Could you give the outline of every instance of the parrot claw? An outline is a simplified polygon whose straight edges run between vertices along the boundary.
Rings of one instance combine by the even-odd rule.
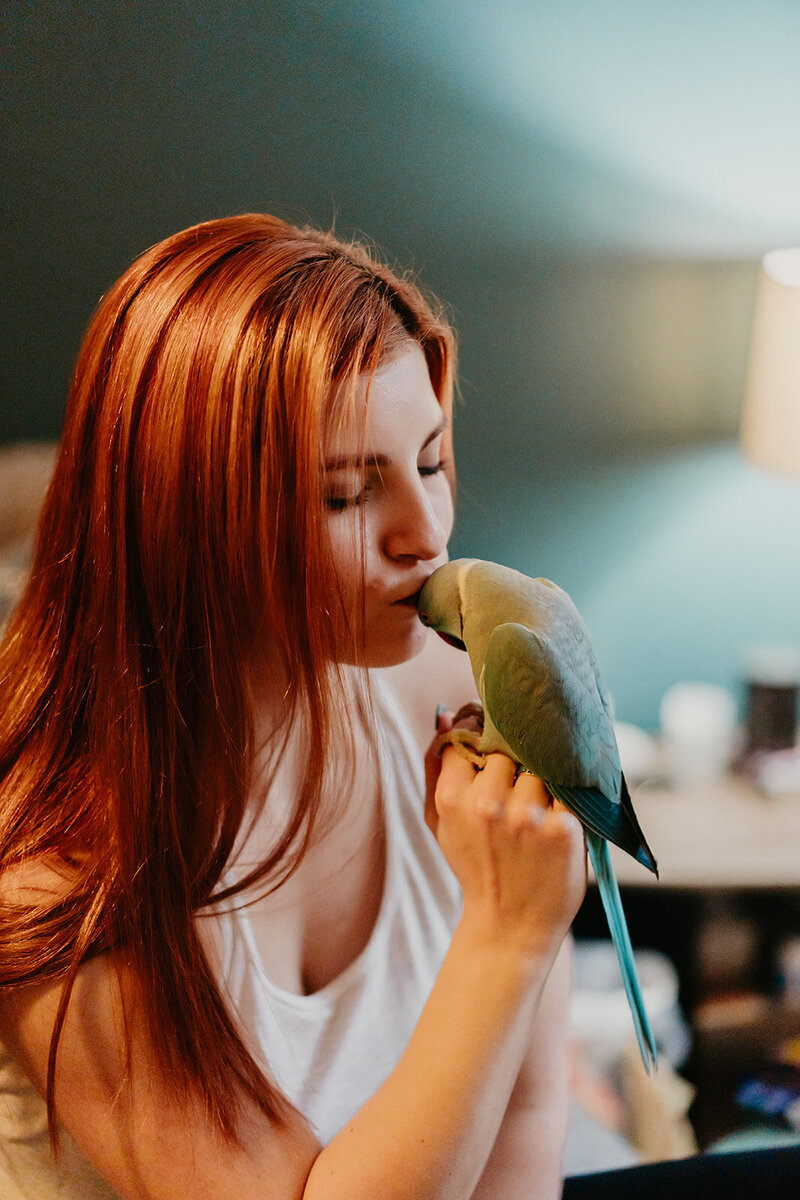
[[[454,718],[454,727],[462,721],[468,720],[476,722],[482,732],[484,725],[484,710],[482,704],[478,701],[472,701],[465,704],[459,709]]]
[[[439,737],[435,744],[436,752],[441,754],[447,745],[452,745],[456,752],[466,759],[478,770],[482,770],[485,765],[486,756],[477,749],[481,734],[473,730],[462,728],[454,728]]]

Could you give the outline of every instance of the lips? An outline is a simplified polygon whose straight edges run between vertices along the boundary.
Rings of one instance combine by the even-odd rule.
[[[393,602],[396,606],[402,606],[412,608],[416,610],[419,596],[421,588],[418,588],[415,592],[407,596],[401,598]]]
[[[427,575],[418,581],[416,588],[404,596],[399,597],[391,603],[397,606],[408,607],[416,610],[418,605],[419,597],[423,587],[427,580]]]

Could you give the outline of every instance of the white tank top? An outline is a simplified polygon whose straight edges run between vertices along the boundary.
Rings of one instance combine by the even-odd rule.
[[[374,1092],[396,1065],[418,1020],[455,929],[461,910],[460,890],[424,820],[424,778],[420,754],[379,671],[371,673],[377,722],[381,738],[381,773],[386,842],[384,894],[367,946],[342,973],[321,989],[308,996],[282,990],[268,978],[257,951],[247,908],[219,919],[226,989],[253,1049],[266,1064],[278,1085],[312,1124],[321,1141],[327,1142]]]
[[[329,1141],[375,1091],[396,1065],[418,1020],[450,941],[461,911],[460,890],[424,820],[424,779],[420,755],[381,671],[371,672],[376,719],[380,735],[381,786],[386,837],[384,894],[370,940],[355,960],[324,988],[306,997],[283,990],[268,978],[259,955],[246,907],[214,917],[222,965],[221,984],[239,1019],[248,1046],[310,1123],[323,1143]],[[54,1166],[49,1153],[44,1102],[0,1044],[0,1200],[105,1200],[114,1195],[64,1133],[64,1166],[59,1172]]]

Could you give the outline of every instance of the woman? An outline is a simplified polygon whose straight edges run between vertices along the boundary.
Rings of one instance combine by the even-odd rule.
[[[414,599],[427,575],[444,561],[452,522],[451,335],[414,286],[375,263],[364,250],[262,215],[200,224],[145,252],[101,302],[78,359],[58,462],[41,521],[32,577],[0,650],[0,1105],[3,1195],[251,1198],[556,1197],[566,1119],[565,1016],[570,972],[564,938],[585,889],[585,860],[578,822],[549,808],[544,786],[497,754],[478,772],[452,749],[426,755],[437,701],[452,712],[475,693],[465,657],[435,640],[416,620]]]

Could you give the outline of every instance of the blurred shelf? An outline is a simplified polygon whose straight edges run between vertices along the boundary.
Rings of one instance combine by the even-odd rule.
[[[775,889],[800,888],[800,795],[767,796],[754,787],[744,776],[732,774],[674,786],[641,785],[633,793],[634,808],[659,866],[659,880],[627,854],[612,846],[612,857],[620,886],[633,887],[700,890],[723,889]]]
[[[762,1070],[780,1042],[800,1034],[800,1008],[788,1006],[775,999],[761,995],[748,1003],[746,997],[723,999],[701,1005],[694,1015],[692,1023],[693,1048],[684,1072],[697,1089],[690,1115],[701,1150],[733,1132],[769,1123],[736,1103],[736,1092],[746,1077],[756,1075]]]
[[[634,946],[651,946],[666,953],[679,971],[681,1008],[691,1028],[692,1050],[681,1071],[697,1090],[690,1116],[701,1150],[738,1131],[752,1128],[758,1119],[736,1103],[736,1092],[744,1079],[761,1071],[780,1040],[800,1033],[800,1007],[791,1007],[771,996],[777,985],[776,954],[784,938],[800,935],[800,795],[766,796],[743,775],[731,774],[674,786],[646,784],[633,791],[634,808],[659,866],[659,880],[624,852],[611,848],[617,879],[627,894],[623,899]],[[591,889],[575,927],[579,936],[603,936],[603,917],[596,889]],[[707,1001],[721,987],[732,994],[718,1001]],[[753,945],[737,945],[737,928]]]

